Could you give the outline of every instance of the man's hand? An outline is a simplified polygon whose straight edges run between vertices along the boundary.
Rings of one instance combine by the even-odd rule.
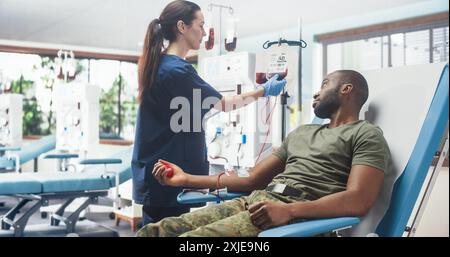
[[[187,179],[187,175],[181,168],[174,164],[166,161],[164,160],[159,160],[154,166],[152,173],[155,178],[159,183],[163,185],[176,186],[182,186],[186,183]]]
[[[285,225],[291,220],[291,216],[288,208],[288,204],[267,201],[263,201],[252,205],[249,207],[250,217],[253,224],[263,230],[273,227]]]

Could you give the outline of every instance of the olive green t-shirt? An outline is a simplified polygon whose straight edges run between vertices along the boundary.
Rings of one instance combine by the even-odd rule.
[[[274,154],[286,163],[285,170],[274,178],[270,185],[280,183],[288,185],[308,193],[317,199],[330,194],[345,190],[352,165],[365,165],[373,167],[386,172],[390,156],[390,151],[380,128],[365,121],[361,120],[334,128],[328,128],[328,124],[324,125],[307,125],[301,126],[290,133],[281,146]]]

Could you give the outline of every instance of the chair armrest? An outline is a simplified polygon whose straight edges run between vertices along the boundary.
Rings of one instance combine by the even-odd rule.
[[[0,152],[5,151],[19,151],[22,149],[19,147],[15,147],[4,146],[0,147]]]
[[[64,159],[77,158],[80,156],[77,154],[63,153],[59,153],[57,154],[49,154],[45,155],[44,159]]]
[[[192,192],[183,192],[179,194],[178,193],[177,199],[178,203],[185,204],[203,203],[208,202],[219,202],[222,200],[229,200],[243,196],[249,195],[247,194],[249,193],[241,192],[234,192],[220,193],[220,198],[217,196],[213,194],[209,193],[205,194],[205,193],[194,191],[190,191]]]
[[[0,159],[0,169],[12,167],[15,167],[15,162],[9,158],[8,158],[1,156]]]
[[[313,236],[324,233],[330,232],[334,230],[341,229],[355,225],[360,223],[360,219],[356,217],[338,217],[340,218],[322,219],[314,220],[302,222],[297,223],[274,228],[261,232],[257,237],[304,237]]]
[[[79,163],[83,165],[98,165],[115,164],[121,164],[122,162],[122,160],[121,159],[107,158],[105,159],[85,159],[80,161]]]

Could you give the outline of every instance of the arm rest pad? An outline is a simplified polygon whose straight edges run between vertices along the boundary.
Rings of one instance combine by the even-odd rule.
[[[110,164],[121,164],[122,162],[122,160],[121,159],[107,158],[105,159],[85,159],[80,161],[79,163],[85,165],[93,165]]]
[[[306,221],[274,228],[262,232],[257,236],[262,237],[302,237],[313,236],[324,233],[330,232],[334,230],[340,229],[358,224],[360,221],[360,219],[356,217],[338,217],[340,218],[321,219]]]
[[[19,147],[8,147],[2,146],[1,148],[0,146],[0,151],[19,151],[22,149]]]
[[[46,159],[64,159],[77,158],[80,156],[77,154],[63,153],[59,153],[57,154],[49,154],[44,157]]]
[[[180,193],[177,197],[177,199],[178,203],[185,204],[203,203],[208,202],[215,202],[223,200],[229,200],[243,196],[249,195],[247,194],[249,193],[239,192],[234,192],[220,193],[220,198],[215,195],[210,193],[206,194],[199,192],[187,192],[185,193]]]

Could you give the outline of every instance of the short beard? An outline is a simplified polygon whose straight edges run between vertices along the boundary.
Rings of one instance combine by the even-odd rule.
[[[340,100],[336,94],[334,94],[327,98],[320,101],[316,108],[314,108],[314,114],[318,117],[322,119],[329,119],[338,110],[341,105]]]

